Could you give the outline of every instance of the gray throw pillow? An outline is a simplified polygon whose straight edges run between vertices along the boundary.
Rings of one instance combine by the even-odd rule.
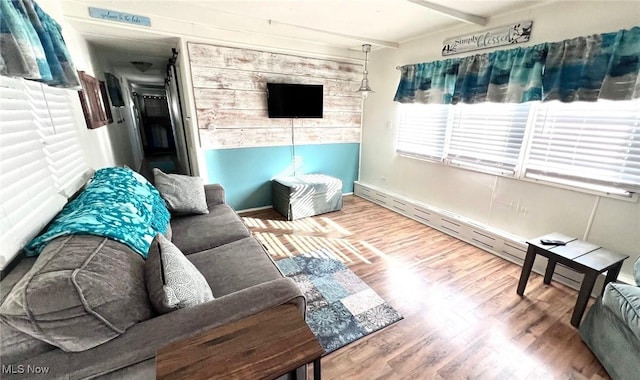
[[[202,178],[175,174],[167,174],[156,168],[153,169],[154,177],[154,184],[165,201],[169,210],[176,213],[205,214],[209,213],[206,201],[204,185]]]
[[[214,299],[211,289],[204,277],[179,249],[162,235],[158,233],[151,246],[145,265],[145,279],[149,296],[151,303],[157,312],[163,314],[175,310],[203,303]]]
[[[31,268],[13,288],[0,307],[0,320],[13,328],[69,352],[85,351],[117,337],[130,327],[152,317],[152,306],[149,301],[144,280],[144,259],[125,245],[104,237],[89,235],[68,235],[53,240],[45,247]]]

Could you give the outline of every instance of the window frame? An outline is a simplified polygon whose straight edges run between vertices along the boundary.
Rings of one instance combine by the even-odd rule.
[[[634,184],[633,179],[640,180],[640,99],[626,102],[616,101],[603,101],[595,103],[561,103],[556,101],[537,104],[534,110],[534,119],[530,127],[532,131],[524,164],[523,177],[537,179],[544,181],[571,185],[613,194],[632,194],[640,192],[640,184]]]
[[[397,123],[398,127],[395,150],[397,155],[429,162],[438,163],[466,170],[488,174],[554,187],[622,200],[636,202],[640,199],[640,191],[618,189],[613,186],[600,185],[585,181],[566,180],[561,178],[527,175],[527,161],[529,157],[534,137],[536,120],[539,110],[545,103],[537,102],[529,102],[531,104],[525,126],[523,139],[515,169],[513,174],[488,166],[470,164],[462,165],[451,161],[448,156],[452,125],[456,114],[454,109],[457,105],[449,104],[450,109],[449,116],[446,122],[446,135],[443,150],[444,154],[440,159],[433,157],[427,157],[418,153],[414,154],[398,150],[398,137],[400,133],[402,119],[400,115],[402,111],[398,111]],[[640,107],[640,99],[635,99],[630,102],[638,102]],[[424,106],[431,106],[428,104],[420,104]],[[400,108],[407,104],[400,104]]]

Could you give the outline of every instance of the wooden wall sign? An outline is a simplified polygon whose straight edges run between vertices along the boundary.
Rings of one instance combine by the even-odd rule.
[[[99,8],[89,7],[89,13],[90,17],[106,21],[111,21],[149,27],[151,26],[151,22],[149,17],[138,15],[121,12]]]
[[[532,21],[524,21],[490,30],[452,38],[445,40],[443,43],[442,55],[444,56],[494,47],[525,42],[529,41],[532,28]]]

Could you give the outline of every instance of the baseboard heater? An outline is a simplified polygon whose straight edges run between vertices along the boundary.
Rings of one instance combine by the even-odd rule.
[[[522,266],[527,250],[526,239],[486,225],[445,210],[430,206],[374,186],[360,182],[354,182],[354,194],[428,226],[436,229],[509,261]],[[578,290],[582,280],[582,274],[562,265],[558,264],[554,273],[553,280]],[[546,267],[547,259],[538,254],[534,263],[533,272],[543,275]],[[600,275],[591,296],[597,296],[601,291],[604,276]],[[514,294],[517,288],[513,287]]]

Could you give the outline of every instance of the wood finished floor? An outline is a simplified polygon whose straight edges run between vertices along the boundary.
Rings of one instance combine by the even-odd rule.
[[[516,289],[521,267],[410,219],[355,196],[346,196],[343,210],[287,223],[274,209],[241,214],[255,236],[267,246],[274,259],[322,249],[336,256],[402,314],[403,320],[331,353],[322,359],[322,378],[328,379],[608,379],[606,372],[581,339],[578,332],[569,322],[577,294],[574,290],[554,282],[550,285],[543,284],[541,275],[532,274],[523,298],[517,296]]]

